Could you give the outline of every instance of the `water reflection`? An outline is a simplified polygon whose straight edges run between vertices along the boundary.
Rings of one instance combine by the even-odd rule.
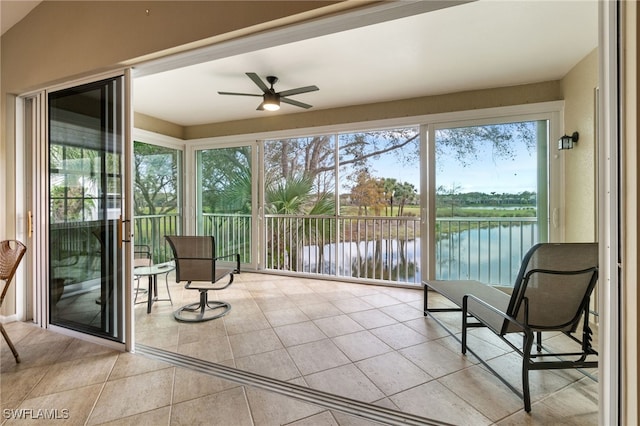
[[[527,250],[537,242],[537,223],[519,223],[515,224],[473,228],[452,232],[440,232],[436,244],[436,279],[473,279],[492,284],[511,285],[515,280],[523,257]],[[420,285],[421,279],[421,238],[417,238],[410,240],[390,239],[356,243],[325,244],[320,251],[317,245],[306,245],[301,249],[299,254],[303,260],[303,272],[350,277],[387,280],[403,283]]]

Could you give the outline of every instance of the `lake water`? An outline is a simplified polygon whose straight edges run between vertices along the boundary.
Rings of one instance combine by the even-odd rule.
[[[483,229],[475,229],[454,233],[436,243],[437,279],[472,279],[491,284],[512,285],[518,273],[522,259],[526,253],[537,241],[537,223],[527,223],[522,225],[508,226],[499,226]]]
[[[531,246],[537,242],[537,223],[526,223],[516,225],[467,230],[445,234],[436,244],[436,279],[472,279],[493,284],[512,285],[517,275],[522,258]],[[320,259],[317,246],[305,246],[302,250],[303,272],[319,273],[328,275],[380,279],[396,282],[419,285],[422,279],[420,265],[421,253],[420,246],[421,242],[419,238],[406,242],[402,248],[397,240],[384,240],[376,242],[346,243],[324,245]]]

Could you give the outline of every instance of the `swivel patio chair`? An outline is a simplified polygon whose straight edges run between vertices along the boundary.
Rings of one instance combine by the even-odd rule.
[[[26,251],[25,245],[16,240],[5,240],[0,242],[0,280],[4,280],[5,282],[0,298],[0,309],[2,306],[3,301],[20,262]],[[13,343],[7,334],[1,322],[0,324],[0,331],[10,348],[15,359],[16,363],[20,363],[19,355]]]
[[[186,305],[174,312],[174,316],[178,321],[189,322],[199,322],[212,320],[226,315],[231,310],[231,306],[228,302],[208,300],[208,291],[223,290],[231,285],[235,274],[240,273],[240,254],[231,254],[223,256],[216,256],[216,249],[214,236],[165,236],[173,252],[176,269],[176,282],[187,281],[185,288],[199,291],[200,301]],[[215,283],[228,276],[228,281],[225,285]]]

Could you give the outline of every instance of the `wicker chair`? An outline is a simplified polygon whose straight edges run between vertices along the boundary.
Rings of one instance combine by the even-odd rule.
[[[5,281],[0,298],[0,309],[1,307],[5,296],[19,264],[26,251],[25,245],[16,240],[5,240],[0,242],[0,280]],[[19,355],[14,345],[3,327],[2,323],[0,323],[0,331],[8,344],[12,352],[17,363],[20,363]]]

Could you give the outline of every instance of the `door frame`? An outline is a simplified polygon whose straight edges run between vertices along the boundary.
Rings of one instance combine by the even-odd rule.
[[[30,319],[39,326],[68,336],[122,350],[132,351],[134,332],[132,286],[132,275],[133,253],[132,244],[123,244],[123,253],[124,307],[120,320],[123,324],[123,343],[55,325],[49,323],[49,266],[48,185],[48,97],[49,93],[111,78],[122,77],[124,86],[123,113],[123,156],[122,241],[125,243],[131,240],[131,219],[133,211],[132,176],[127,171],[131,169],[133,152],[132,131],[133,118],[131,92],[131,69],[120,69],[46,87],[16,97],[16,150],[17,160],[16,165],[17,187],[23,187],[23,191],[17,191],[16,202],[16,236],[25,240],[28,248],[25,270],[15,278],[20,288],[16,293],[16,319],[21,320]],[[25,115],[25,105],[28,99],[35,99],[34,136],[29,142],[25,138],[25,125],[29,120]],[[29,293],[33,294],[31,310],[27,298]]]
[[[638,304],[632,304],[626,315],[623,309],[623,301],[628,289],[637,284],[625,282],[625,274],[623,261],[633,262],[633,256],[626,255],[621,244],[626,241],[621,221],[626,207],[620,197],[626,171],[622,162],[625,145],[630,145],[623,138],[625,119],[623,106],[625,90],[624,59],[634,59],[633,53],[625,52],[620,44],[621,40],[628,40],[630,36],[623,33],[630,21],[635,21],[635,2],[631,6],[623,1],[599,1],[599,86],[597,103],[598,173],[598,235],[600,255],[598,301],[600,313],[599,344],[598,350],[601,357],[599,365],[599,424],[618,424],[638,421],[635,401],[638,382],[637,356],[638,340],[634,326],[627,326],[625,319],[638,318]],[[629,362],[633,365],[629,366],[629,377],[625,380],[622,376],[622,365]],[[630,353],[636,359],[627,359]],[[629,47],[637,49],[637,44]]]

